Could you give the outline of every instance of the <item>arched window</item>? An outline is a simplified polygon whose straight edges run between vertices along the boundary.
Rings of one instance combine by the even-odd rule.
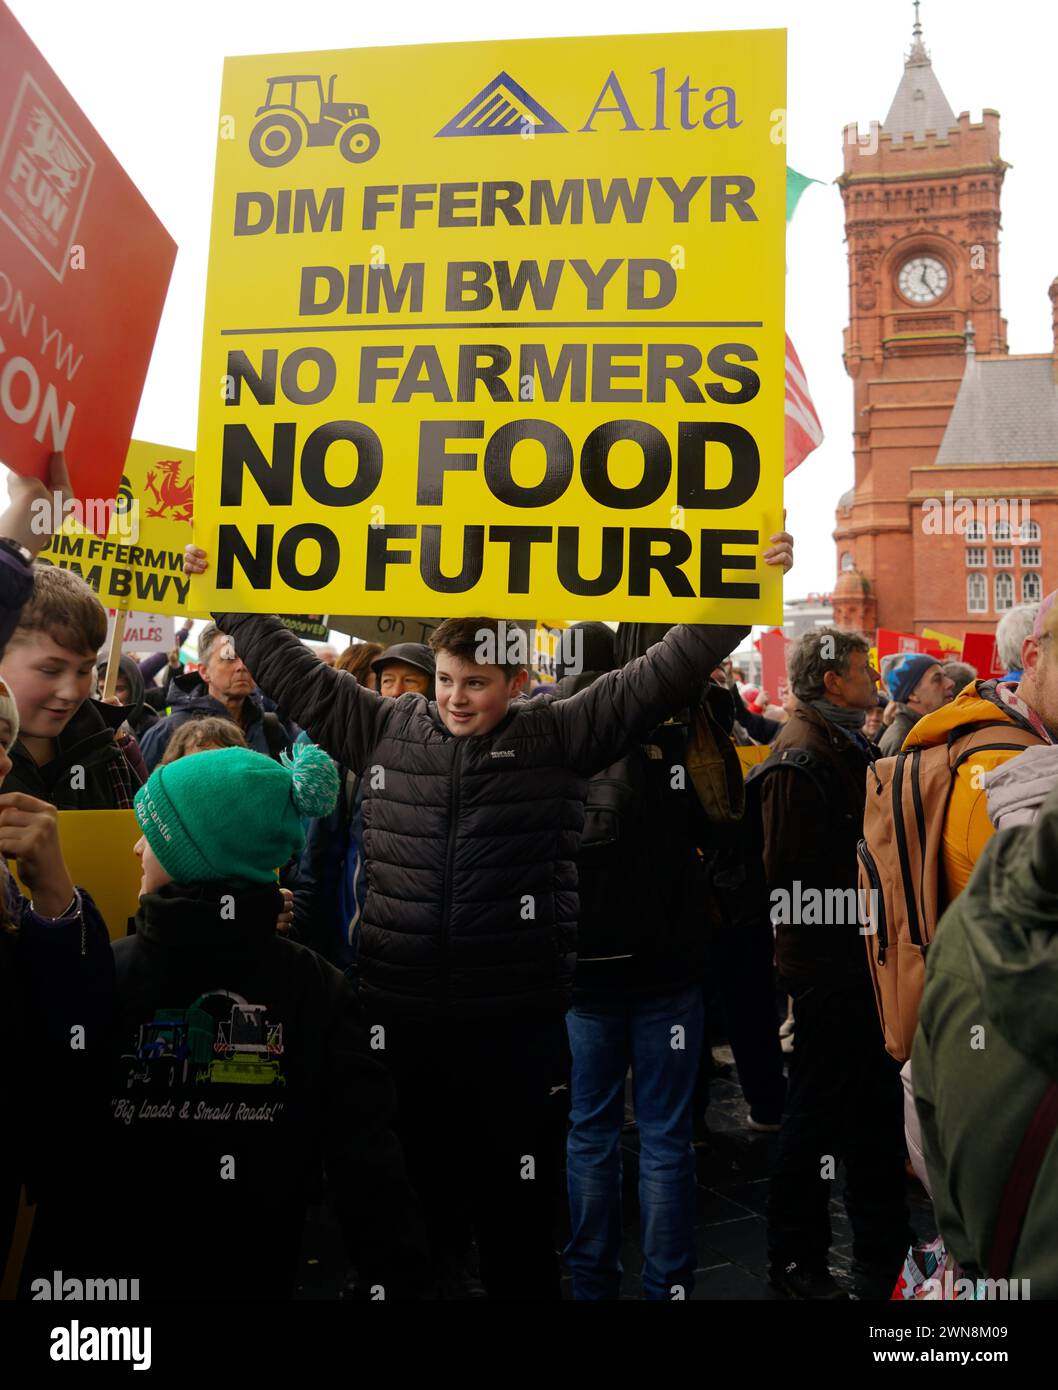
[[[842,572],[849,572],[855,569],[855,563],[854,558],[851,552],[847,551],[842,553],[840,564],[840,568]]]
[[[1023,542],[1038,542],[1041,538],[1039,523],[1028,519],[1027,521],[1022,522],[1020,529],[1020,540]]]
[[[967,608],[969,613],[978,613],[987,611],[987,588],[985,575],[979,573],[975,573],[968,576],[967,583]]]
[[[967,542],[980,542],[985,540],[985,527],[983,521],[975,520],[968,523],[965,534],[965,538]]]
[[[996,520],[993,526],[993,540],[998,543],[1002,543],[1009,542],[1011,538],[1011,529],[1009,521],[1003,520]]]
[[[1007,573],[996,573],[994,580],[994,606],[997,613],[1013,607],[1014,599],[1014,585],[1012,576]]]
[[[1023,603],[1030,603],[1039,602],[1042,596],[1042,585],[1040,573],[1034,572],[1024,572],[1021,577],[1021,598]]]

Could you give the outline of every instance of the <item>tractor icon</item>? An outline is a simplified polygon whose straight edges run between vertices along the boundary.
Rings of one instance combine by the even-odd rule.
[[[281,167],[294,158],[305,144],[312,147],[337,145],[344,158],[353,163],[362,163],[373,157],[380,145],[379,132],[365,121],[369,113],[366,105],[333,100],[333,91],[337,73],[329,78],[325,100],[322,77],[318,75],[290,75],[269,77],[265,103],[255,111],[256,122],[249,139],[250,152],[258,163],[269,168]]]

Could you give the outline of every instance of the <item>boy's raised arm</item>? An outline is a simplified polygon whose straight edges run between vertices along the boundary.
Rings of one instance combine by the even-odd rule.
[[[603,769],[622,755],[632,743],[694,701],[716,667],[749,634],[750,628],[724,625],[683,625],[674,627],[645,654],[601,678],[570,699],[552,704],[569,765],[588,776]],[[788,571],[793,565],[793,538],[787,531],[771,534],[770,545],[760,556],[765,564]]]
[[[358,773],[363,773],[392,703],[360,684],[350,673],[334,669],[322,662],[273,616],[223,613],[213,613],[213,619],[222,632],[232,637],[236,649],[259,688],[338,762]]]
[[[607,674],[566,701],[556,701],[551,707],[557,719],[569,766],[589,776],[620,758],[632,743],[648,734],[655,727],[696,700],[714,668],[738,646],[751,629],[745,627],[680,625],[671,629],[661,641],[620,669]]]

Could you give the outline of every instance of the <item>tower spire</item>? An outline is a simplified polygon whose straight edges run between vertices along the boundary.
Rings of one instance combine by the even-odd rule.
[[[911,48],[904,60],[904,73],[882,128],[899,143],[909,133],[918,141],[924,140],[927,129],[943,133],[956,124],[956,118],[933,71],[930,56],[923,42],[920,15],[920,0],[914,0],[914,19]]]
[[[913,26],[911,50],[905,62],[905,66],[918,66],[929,65],[930,59],[922,38],[922,27],[920,17],[920,0],[914,0],[915,17]]]

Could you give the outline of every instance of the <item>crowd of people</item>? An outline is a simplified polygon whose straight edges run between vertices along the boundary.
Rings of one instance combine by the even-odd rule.
[[[582,624],[582,662],[535,689],[525,666],[479,660],[495,619],[446,619],[426,643],[362,644],[317,656],[275,617],[220,612],[199,636],[197,669],[122,657],[115,702],[98,699],[106,613],[81,578],[32,561],[45,540],[28,522],[40,483],[13,477],[0,535],[0,852],[12,863],[0,907],[4,1113],[21,1117],[0,1153],[0,1227],[9,1248],[22,1189],[34,1212],[20,1290],[54,1277],[136,1280],[141,1299],[290,1297],[308,1205],[326,1192],[347,1245],[350,1298],[557,1300],[564,1264],[576,1299],[616,1299],[622,1290],[622,1135],[630,1096],[639,1138],[639,1202],[644,1298],[687,1299],[695,1283],[695,1143],[701,1143],[718,998],[753,1131],[777,1135],[766,1222],[771,1283],[788,1298],[846,1298],[828,1267],[831,1197],[843,1179],[857,1297],[889,1299],[916,1240],[908,1219],[908,1184],[921,1180],[934,1201],[940,1259],[970,1285],[1005,1276],[1031,1278],[1034,1297],[1058,1296],[1058,1255],[1049,1239],[1058,1068],[1048,995],[1058,967],[1058,672],[1056,596],[1006,615],[997,637],[1009,674],[999,681],[914,653],[873,669],[866,635],[823,627],[794,645],[779,707],[730,664],[745,627]],[[133,927],[104,922],[86,887],[72,882],[60,849],[57,811],[133,809],[140,829],[141,895]],[[929,850],[917,879],[885,873],[896,810],[870,800],[905,780],[925,790],[918,827]],[[844,904],[868,865],[882,904],[872,915],[803,911],[808,898]],[[898,1019],[885,963],[911,920],[918,967],[902,974]],[[785,531],[771,537],[762,562],[789,569],[794,547]],[[736,746],[767,743],[770,755],[745,780]],[[133,851],[100,835],[99,859]],[[185,569],[201,573],[209,557],[189,547]],[[564,1203],[569,1240],[555,1248]]]

